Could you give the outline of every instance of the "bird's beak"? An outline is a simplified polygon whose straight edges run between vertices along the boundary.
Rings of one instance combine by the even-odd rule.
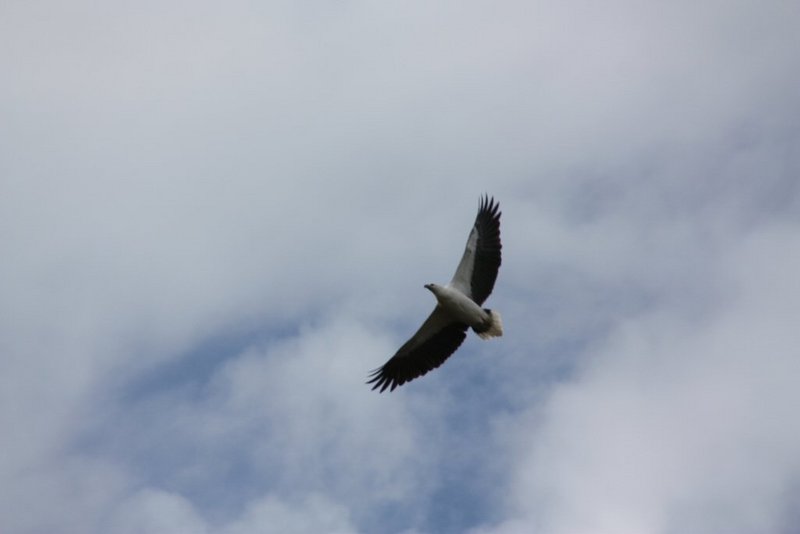
[[[424,287],[425,288],[432,291],[432,284],[425,284]]]

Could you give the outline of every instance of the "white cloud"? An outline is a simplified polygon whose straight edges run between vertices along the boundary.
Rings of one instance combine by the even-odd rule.
[[[800,250],[787,239],[798,227],[767,227],[749,236],[725,255],[721,275],[731,281],[728,294],[713,312],[701,317],[683,316],[680,309],[662,309],[623,323],[573,380],[555,389],[540,425],[520,431],[515,438],[521,460],[512,504],[519,514],[532,519],[542,532],[678,532],[694,529],[706,532],[780,532],[786,529],[787,491],[800,474],[800,466],[794,453],[800,445],[800,433],[792,423],[794,406],[800,401],[793,379],[800,371],[800,363],[796,357],[796,310],[800,305],[800,295],[793,281],[800,257]]]
[[[107,528],[112,531],[127,534],[162,534],[193,533],[202,534],[208,531],[204,522],[190,502],[178,495],[156,490],[142,490],[129,498],[119,506]]]
[[[333,534],[344,534],[356,532],[349,519],[349,514],[345,508],[337,505],[318,495],[311,495],[293,507],[273,497],[263,499],[249,507],[242,520],[223,529],[224,534],[268,533],[307,534],[312,534],[320,532],[329,532]]]
[[[328,532],[332,534],[344,534],[356,532],[350,522],[347,509],[330,501],[319,495],[311,494],[295,503],[287,503],[274,496],[268,496],[247,504],[240,518],[228,524],[211,526],[202,518],[191,502],[181,496],[160,490],[146,489],[138,492],[119,504],[114,511],[111,520],[103,527],[124,534],[201,534],[207,532],[219,532],[225,534],[259,533],[313,534],[320,532]]]
[[[0,295],[0,422],[4,436],[0,470],[0,531],[170,531],[224,532],[282,525],[302,531],[542,531],[679,532],[700,525],[711,531],[786,531],[799,483],[792,452],[799,443],[792,426],[796,294],[798,206],[798,105],[800,63],[793,47],[799,13],[792,2],[620,2],[486,2],[316,5],[292,3],[140,3],[131,8],[82,2],[4,5],[0,19],[0,65],[7,74],[0,90]],[[450,277],[480,193],[492,193],[502,202],[505,257],[492,305],[503,311],[509,334],[490,344],[470,339],[451,364],[392,395],[376,395],[362,383],[427,313],[433,301],[421,284]]]

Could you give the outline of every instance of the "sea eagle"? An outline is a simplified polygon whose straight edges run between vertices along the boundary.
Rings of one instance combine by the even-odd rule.
[[[432,283],[423,286],[433,293],[438,302],[434,310],[414,335],[381,367],[372,372],[367,383],[374,384],[371,389],[392,390],[440,366],[464,341],[467,329],[471,327],[483,340],[503,335],[501,318],[498,312],[480,307],[492,292],[501,262],[500,217],[499,204],[485,195],[480,201],[478,213],[467,241],[464,253],[452,279],[445,287]]]

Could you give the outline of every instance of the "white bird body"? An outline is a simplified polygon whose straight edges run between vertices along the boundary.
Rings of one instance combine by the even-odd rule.
[[[450,285],[442,286],[435,284],[426,284],[426,288],[433,292],[439,304],[454,320],[468,325],[483,339],[488,339],[492,337],[502,336],[502,325],[500,315],[497,311],[483,309],[469,297],[456,288]]]
[[[386,364],[374,371],[368,383],[382,392],[388,388],[392,389],[423,375],[442,364],[463,343],[468,328],[472,328],[480,338],[487,339],[503,335],[502,321],[498,312],[480,307],[492,292],[501,262],[500,215],[499,207],[492,198],[482,197],[478,213],[468,238],[462,258],[450,283],[444,286],[433,284],[424,285],[437,297],[437,306],[413,336],[404,344]]]

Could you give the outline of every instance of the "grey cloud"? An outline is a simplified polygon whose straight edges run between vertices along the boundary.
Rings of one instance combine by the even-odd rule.
[[[397,5],[268,3],[95,5],[86,2],[6,5],[0,18],[0,63],[7,75],[0,91],[0,257],[0,421],[5,433],[0,465],[0,528],[14,532],[140,529],[255,530],[279,519],[300,529],[545,532],[591,526],[665,533],[700,525],[723,530],[719,511],[746,531],[788,529],[798,474],[788,452],[798,445],[790,424],[793,329],[799,165],[797,107],[800,73],[795,46],[796,4],[777,1],[713,3],[472,2]],[[395,396],[374,396],[361,383],[431,308],[421,284],[450,278],[478,196],[486,190],[501,200],[505,261],[492,305],[503,311],[509,334],[495,345],[470,343],[444,371]]]
[[[559,387],[550,398],[545,419],[534,433],[524,429],[517,444],[527,443],[532,448],[519,450],[525,459],[518,476],[515,506],[547,532],[605,531],[678,532],[689,529],[735,532],[783,531],[786,527],[784,493],[800,468],[793,453],[800,437],[790,422],[797,395],[791,378],[798,373],[793,320],[800,296],[790,282],[797,265],[797,247],[786,248],[785,227],[763,228],[728,253],[721,269],[729,290],[717,309],[700,317],[685,316],[668,307],[620,324],[606,345],[585,362],[574,380]]]

